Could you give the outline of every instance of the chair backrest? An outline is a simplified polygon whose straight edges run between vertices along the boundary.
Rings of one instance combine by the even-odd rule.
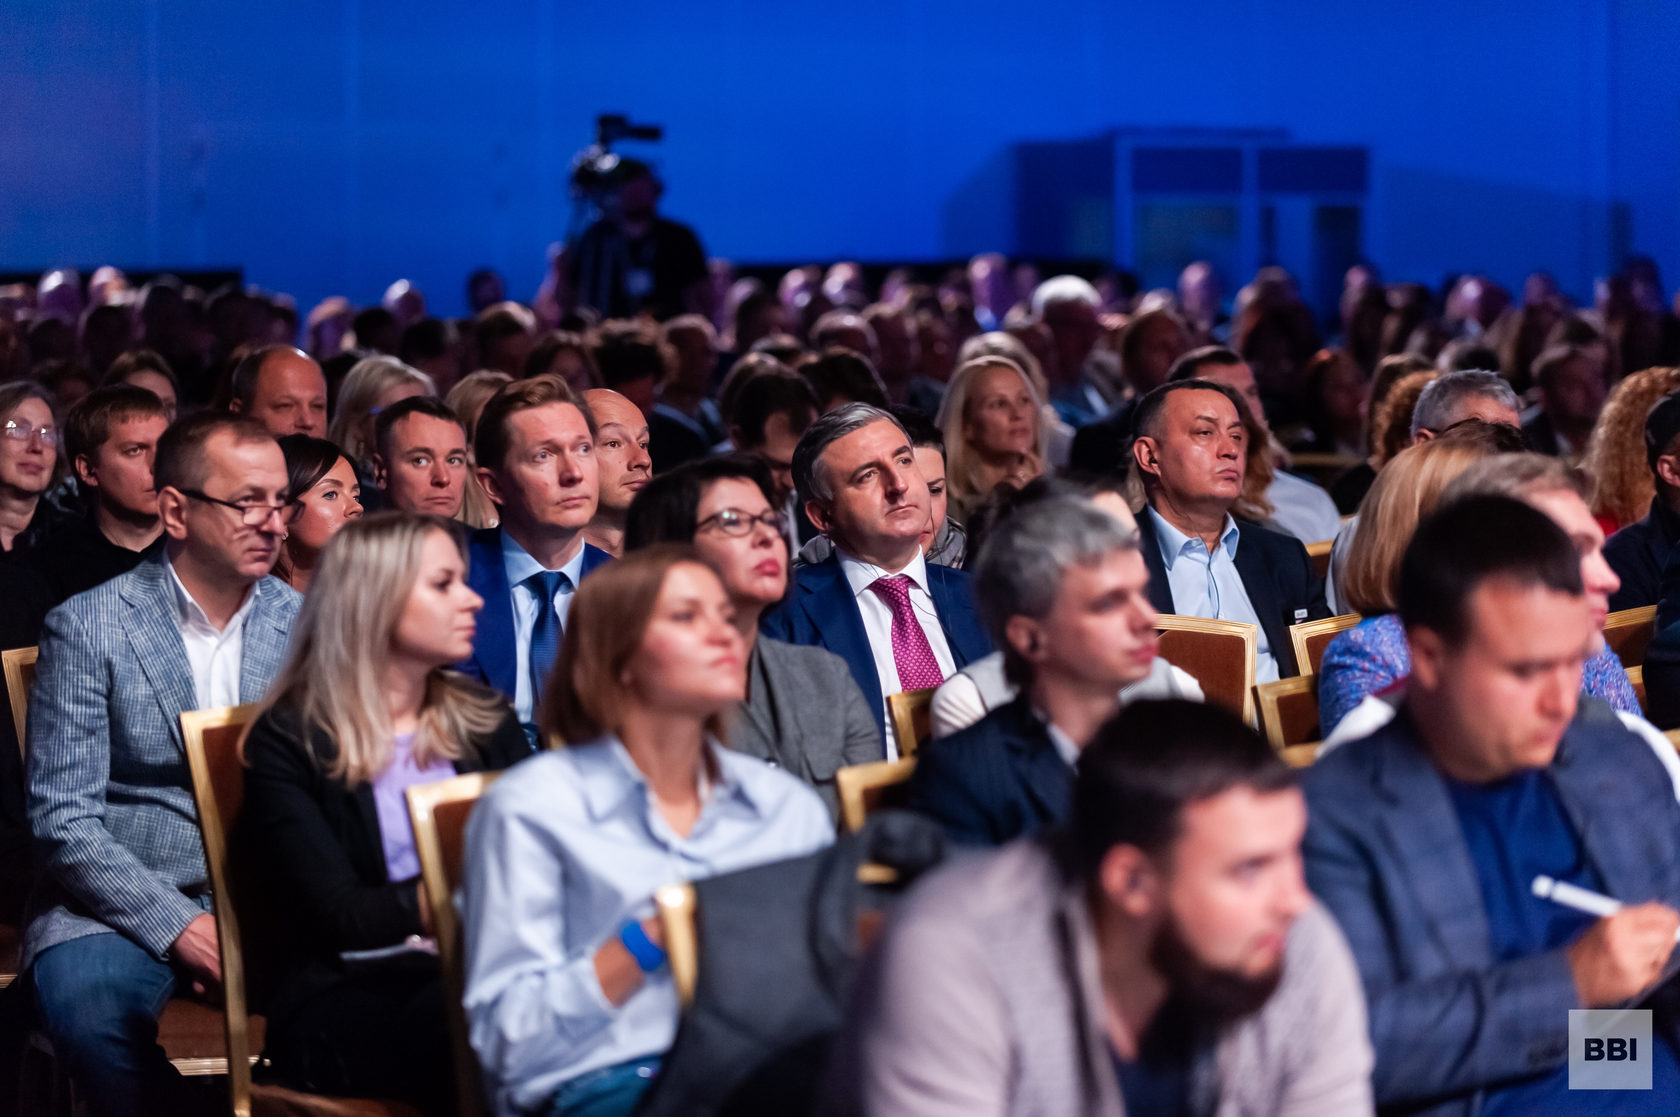
[[[911,757],[894,761],[882,761],[844,767],[836,771],[836,783],[841,803],[841,821],[845,832],[855,833],[861,830],[868,815],[885,806],[893,805],[914,771],[915,759]]]
[[[1329,572],[1334,542],[1333,539],[1309,543],[1305,545],[1313,570],[1321,580],[1326,578]]]
[[[1656,605],[1612,612],[1606,618],[1604,628],[1606,643],[1617,655],[1626,668],[1642,666],[1647,647],[1654,635],[1655,629]]]
[[[698,974],[698,946],[695,915],[696,896],[692,884],[682,883],[663,886],[656,890],[654,899],[664,938],[664,947],[680,1005],[685,1008],[692,1003]]]
[[[1633,690],[1642,714],[1648,710],[1646,685],[1643,679],[1642,666],[1634,666],[1626,669],[1630,685]]]
[[[1271,745],[1281,752],[1290,747],[1321,741],[1317,696],[1317,677],[1310,674],[1256,685],[1256,694],[1260,725]]]
[[[1257,626],[1246,623],[1163,614],[1156,621],[1160,634],[1159,655],[1196,678],[1207,701],[1218,704],[1238,714],[1251,726],[1255,721],[1253,698],[1258,638]]]
[[[39,647],[32,646],[0,652],[0,663],[3,667],[3,675],[8,694],[20,752],[26,749],[26,720],[29,692],[35,678]]]
[[[1304,622],[1290,626],[1289,633],[1297,664],[1301,674],[1318,674],[1326,648],[1335,636],[1358,625],[1364,618],[1358,614],[1345,614],[1319,620]]]
[[[251,1112],[250,1041],[246,935],[261,935],[261,917],[241,900],[248,898],[234,872],[228,839],[233,831],[243,804],[244,778],[238,747],[258,708],[255,704],[181,713],[180,719],[211,886],[222,967],[231,1112],[237,1117],[249,1117]]]
[[[897,693],[889,696],[887,700],[892,729],[900,758],[908,758],[915,755],[921,742],[931,738],[931,705],[936,686]]]
[[[468,774],[411,787],[406,791],[408,810],[439,954],[451,1041],[456,1067],[457,1113],[470,1117],[485,1112],[480,1066],[469,1042],[464,1009],[464,963],[461,933],[453,896],[462,878],[465,827],[473,807],[499,773],[488,772]]]

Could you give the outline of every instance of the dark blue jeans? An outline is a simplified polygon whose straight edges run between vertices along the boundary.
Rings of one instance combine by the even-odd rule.
[[[626,1062],[588,1072],[566,1082],[557,1093],[549,1117],[628,1117],[651,1084],[660,1064],[660,1058],[656,1056]]]
[[[50,1040],[55,1055],[94,1114],[121,1117],[190,1112],[194,1104],[180,1076],[157,1041],[158,1019],[176,986],[172,968],[120,933],[103,933],[60,943],[36,957],[30,970],[41,1027]]]

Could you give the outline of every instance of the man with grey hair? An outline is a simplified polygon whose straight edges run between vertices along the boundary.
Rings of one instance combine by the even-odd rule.
[[[1413,444],[1431,439],[1455,424],[1471,418],[1520,428],[1520,401],[1511,387],[1498,373],[1484,370],[1467,370],[1445,374],[1425,387],[1415,406],[1411,426]]]
[[[760,621],[765,635],[791,643],[824,647],[845,659],[865,696],[879,696],[872,704],[885,732],[887,697],[898,692],[938,686],[956,670],[991,650],[970,598],[968,576],[960,571],[927,563],[919,539],[931,516],[928,484],[917,465],[909,435],[890,413],[866,404],[852,402],[821,416],[803,434],[793,454],[794,482],[808,518],[835,543],[829,560],[799,568],[788,598]],[[897,756],[894,742],[888,738],[884,755]]]
[[[1061,419],[1077,428],[1107,414],[1113,402],[1102,389],[1103,377],[1092,366],[1096,344],[1103,334],[1099,315],[1102,299],[1092,284],[1076,275],[1060,275],[1044,281],[1033,291],[1031,309],[1049,330],[1053,338],[1055,361],[1046,363],[1044,371],[1051,384],[1050,402]]]
[[[968,727],[922,748],[910,789],[910,806],[940,823],[952,841],[994,846],[1065,819],[1072,800],[1073,767],[1082,749],[1122,704],[1122,690],[1161,677],[1153,696],[1172,694],[1172,667],[1157,657],[1156,611],[1149,601],[1149,576],[1135,531],[1082,496],[1057,496],[1023,507],[991,530],[974,571],[976,598],[989,633],[1002,651],[1007,680],[1020,689],[1015,699]]]

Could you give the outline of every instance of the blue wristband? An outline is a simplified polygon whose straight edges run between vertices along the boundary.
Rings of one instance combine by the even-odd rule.
[[[665,951],[651,941],[639,921],[631,920],[622,927],[619,936],[620,942],[635,960],[640,970],[645,974],[651,974],[664,966],[667,958]]]

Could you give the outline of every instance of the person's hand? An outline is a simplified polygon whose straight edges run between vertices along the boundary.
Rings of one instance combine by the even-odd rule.
[[[192,991],[203,996],[214,986],[220,984],[222,977],[216,922],[212,914],[204,913],[194,918],[171,945],[171,952],[192,977]]]
[[[662,950],[666,949],[663,938],[663,927],[662,922],[656,915],[640,921],[643,931],[651,942]]]
[[[1595,1009],[1625,1002],[1651,986],[1660,975],[1674,947],[1676,930],[1680,927],[1680,914],[1663,904],[1652,902],[1622,909],[1597,921],[1566,953],[1582,1006]]]

